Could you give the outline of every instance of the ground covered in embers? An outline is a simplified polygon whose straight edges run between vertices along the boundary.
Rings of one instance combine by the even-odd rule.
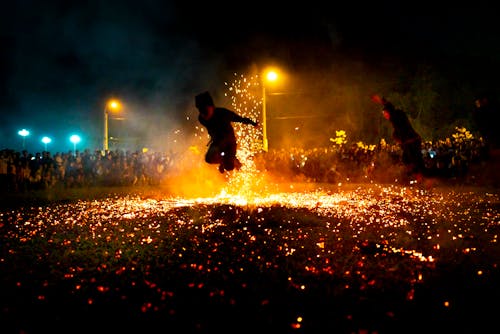
[[[425,190],[412,187],[372,185],[349,189],[292,191],[245,199],[228,196],[191,199],[155,196],[151,197],[128,195],[2,210],[0,258],[0,299],[2,326],[8,332],[22,333],[107,331],[116,330],[153,332],[154,327],[169,333],[232,331],[243,332],[270,330],[280,333],[373,333],[433,331],[468,332],[487,328],[496,323],[494,303],[499,299],[499,255],[498,238],[500,228],[499,197],[497,193],[482,190],[438,189]]]

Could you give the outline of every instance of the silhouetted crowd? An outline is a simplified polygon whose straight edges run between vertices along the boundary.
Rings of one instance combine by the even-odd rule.
[[[131,186],[158,185],[170,174],[186,168],[185,157],[179,170],[176,165],[180,160],[180,154],[136,151],[112,151],[104,152],[97,150],[93,152],[89,150],[52,154],[47,151],[33,154],[26,151],[19,152],[4,148],[0,153],[0,181],[2,192],[21,192],[46,189],[54,187]],[[278,149],[257,153],[253,158],[257,170],[264,171],[281,177],[285,180],[302,180],[306,182],[322,182],[329,183],[367,181],[392,182],[398,175],[401,164],[401,151],[397,145],[389,145],[382,140],[378,145],[365,145],[361,143],[334,145],[324,148],[304,149],[300,148]],[[453,178],[462,178],[466,176],[471,165],[482,163],[488,159],[488,148],[482,139],[470,138],[464,133],[436,142],[425,142],[422,152],[428,170],[434,177]],[[198,155],[190,155],[193,162],[190,167],[196,166],[196,161],[204,158]]]
[[[139,151],[109,151],[104,154],[99,150],[92,152],[87,149],[82,152],[78,151],[64,153],[58,152],[54,155],[47,151],[39,152],[33,154],[26,151],[18,152],[13,150],[5,149],[0,152],[0,180],[3,191],[12,192],[22,192],[30,190],[38,190],[61,186],[68,188],[77,187],[106,186],[121,186],[152,185],[159,184],[171,163],[171,157],[159,152],[150,153]]]
[[[378,182],[392,182],[396,180],[407,182],[402,160],[401,150],[398,145],[388,144],[383,141],[377,145],[366,145],[355,143],[348,145],[333,145],[327,148],[317,148],[308,150],[298,149],[283,149],[262,154],[257,157],[257,165],[274,174],[287,178],[291,176],[301,178],[307,182],[332,183],[373,181]],[[422,153],[427,171],[427,176],[439,178],[465,180],[471,167],[486,162],[489,156],[488,148],[482,139],[471,139],[456,138],[435,142],[425,142],[422,149]]]

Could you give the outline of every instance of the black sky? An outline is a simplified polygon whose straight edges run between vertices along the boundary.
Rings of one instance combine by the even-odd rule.
[[[343,57],[376,63],[376,59],[385,58],[411,63],[428,62],[453,66],[477,75],[476,80],[494,80],[488,66],[498,67],[500,56],[498,12],[487,3],[476,2],[468,5],[440,5],[430,2],[365,2],[310,1],[297,3],[265,1],[231,3],[145,0],[139,1],[34,1],[20,0],[4,4],[0,15],[0,39],[2,46],[0,69],[1,148],[20,148],[19,128],[28,128],[32,133],[32,151],[41,150],[40,137],[47,134],[55,139],[52,151],[71,149],[67,139],[71,133],[85,133],[86,142],[81,145],[92,148],[99,145],[102,128],[102,114],[105,101],[112,96],[122,99],[137,117],[137,124],[154,132],[169,131],[191,111],[193,95],[201,91],[219,89],[228,73],[245,70],[248,66],[272,61],[285,62],[293,70],[299,71],[312,67],[327,66],[333,58]]]

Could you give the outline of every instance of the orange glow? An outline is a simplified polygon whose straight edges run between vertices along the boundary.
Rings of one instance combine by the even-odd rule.
[[[264,69],[261,73],[264,82],[268,84],[273,83],[283,83],[285,78],[285,76],[284,72],[279,69],[278,67],[273,66],[269,66],[265,68]]]
[[[115,111],[120,111],[122,109],[122,105],[120,101],[116,99],[112,99],[108,101],[107,106],[108,110]]]
[[[273,81],[277,80],[278,76],[278,74],[274,71],[269,71],[266,75],[266,79],[269,81]]]

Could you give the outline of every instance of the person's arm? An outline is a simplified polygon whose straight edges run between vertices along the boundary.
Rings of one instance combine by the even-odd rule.
[[[240,119],[242,119],[241,123],[245,124],[249,124],[253,126],[257,126],[258,123],[257,122],[250,119],[250,118],[243,117]]]
[[[249,118],[245,117],[242,117],[234,112],[229,110],[229,111],[231,114],[231,121],[234,122],[239,122],[245,124],[249,124],[255,126],[257,126],[258,123]]]
[[[376,94],[371,96],[371,100],[376,103],[382,105],[384,109],[391,111],[394,109],[394,106],[387,100],[383,97],[380,96]]]
[[[372,95],[371,98],[372,101],[378,104],[383,105],[387,102],[384,98],[376,94],[374,95]]]

